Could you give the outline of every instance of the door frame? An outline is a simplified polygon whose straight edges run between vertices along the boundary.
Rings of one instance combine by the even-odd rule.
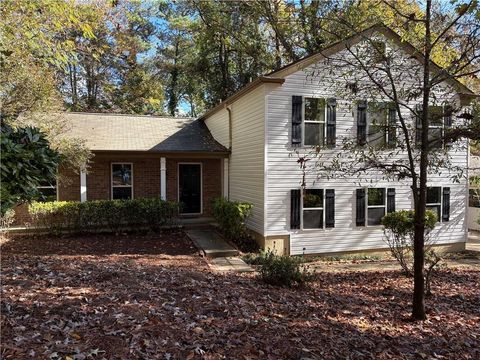
[[[177,202],[180,203],[180,165],[199,165],[200,167],[200,212],[196,213],[180,213],[180,215],[201,215],[203,212],[203,163],[201,162],[178,162],[177,165]]]

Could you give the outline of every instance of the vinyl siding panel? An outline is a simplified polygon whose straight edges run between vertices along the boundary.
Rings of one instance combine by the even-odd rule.
[[[210,131],[212,135],[219,143],[227,148],[230,146],[229,141],[229,127],[228,110],[221,110],[216,113],[206,119],[205,118],[205,123]]]
[[[322,150],[323,159],[330,159],[341,149],[341,137],[356,137],[356,123],[355,108],[350,101],[339,99],[335,90],[342,86],[340,78],[334,86],[329,78],[331,71],[327,68],[319,70],[317,66],[315,70],[319,76],[314,82],[309,75],[309,71],[298,71],[286,77],[285,82],[281,87],[267,88],[266,96],[267,146],[267,175],[266,194],[267,208],[265,216],[267,236],[290,234],[291,254],[309,254],[386,248],[381,227],[355,227],[355,190],[360,187],[375,187],[396,188],[396,209],[412,209],[413,201],[409,182],[387,182],[380,173],[372,172],[366,175],[333,179],[319,178],[313,173],[307,173],[306,178],[307,187],[314,188],[335,189],[335,228],[322,230],[290,230],[290,189],[299,188],[302,180],[302,172],[297,162],[297,157],[291,145],[291,104],[293,95],[298,95],[327,98],[337,97],[337,150]],[[466,189],[466,180],[456,184],[451,178],[452,174],[444,170],[441,174],[431,175],[429,186],[449,186],[451,190],[451,205],[450,222],[440,223],[431,235],[437,244],[445,244],[465,241],[466,228],[465,217],[465,210],[467,198]],[[463,168],[467,167],[467,152],[463,143],[455,147],[451,151],[453,165]],[[437,98],[446,97],[446,93],[438,93]],[[300,149],[299,153],[306,153],[310,149]],[[404,157],[405,153],[397,156]]]

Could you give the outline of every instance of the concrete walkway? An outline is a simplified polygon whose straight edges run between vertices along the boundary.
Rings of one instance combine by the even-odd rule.
[[[243,261],[240,257],[220,257],[209,260],[209,264],[210,268],[214,271],[221,272],[227,272],[231,271],[238,272],[252,272],[255,270]]]

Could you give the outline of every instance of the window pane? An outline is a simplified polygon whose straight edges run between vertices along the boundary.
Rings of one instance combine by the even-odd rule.
[[[325,118],[325,101],[324,99],[312,98],[305,98],[305,120],[318,121],[324,122]]]
[[[303,207],[306,208],[323,208],[323,190],[321,189],[309,189],[304,191]]]
[[[480,208],[480,189],[470,189],[469,192],[469,207],[475,207]]]
[[[308,146],[323,145],[324,133],[324,124],[314,123],[305,123],[305,137],[304,144]]]
[[[303,227],[304,229],[308,229],[323,228],[323,210],[304,210],[303,213]]]
[[[441,188],[439,187],[428,187],[427,190],[427,198],[426,203],[429,204],[441,203]]]
[[[427,210],[430,210],[437,214],[437,221],[440,221],[441,217],[441,206],[439,205],[434,206],[428,205],[426,207]]]
[[[381,225],[381,220],[382,218],[385,214],[385,208],[383,207],[381,208],[369,208],[368,211],[368,225]]]
[[[43,198],[44,199],[40,199],[40,201],[48,202],[55,201],[57,200],[56,193],[56,187],[45,187],[43,188],[38,188],[39,192],[42,194]]]
[[[132,197],[132,188],[130,187],[113,187],[112,190],[113,199],[131,199]]]
[[[131,164],[113,164],[112,167],[112,176],[113,186],[124,185],[131,185],[132,183],[132,179]]]
[[[386,129],[387,119],[386,104],[382,103],[373,103],[369,104],[368,123],[368,130],[367,139],[368,143],[372,146],[381,146],[385,145],[386,137]]]
[[[368,191],[368,206],[386,205],[385,204],[385,189],[383,188],[369,188]]]
[[[443,124],[443,107],[441,106],[429,106],[429,121],[430,125],[437,126],[442,126]]]
[[[442,148],[443,129],[439,128],[429,128],[428,138],[429,140],[429,144],[430,148],[435,149]]]

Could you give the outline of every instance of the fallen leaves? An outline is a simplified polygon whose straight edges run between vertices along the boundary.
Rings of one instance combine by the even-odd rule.
[[[203,260],[196,255],[196,250],[180,231],[164,235],[130,236],[101,236],[81,238],[15,238],[2,246],[2,358],[89,359],[157,358],[162,359],[334,359],[338,358],[359,359],[415,358],[420,359],[480,359],[480,270],[442,270],[433,285],[434,294],[427,299],[429,319],[421,324],[409,321],[411,290],[411,281],[395,271],[320,273],[310,289],[285,289],[263,285],[251,274],[212,274]]]

